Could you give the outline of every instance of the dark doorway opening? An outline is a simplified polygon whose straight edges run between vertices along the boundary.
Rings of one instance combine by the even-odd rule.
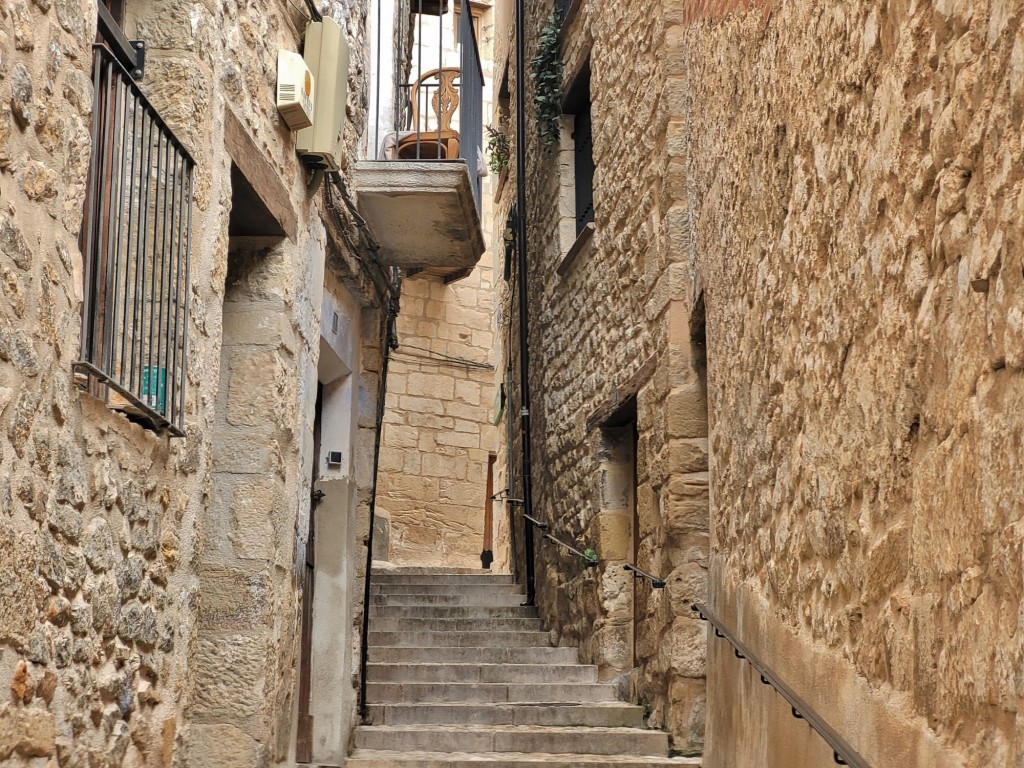
[[[298,717],[298,725],[296,743],[296,761],[300,763],[312,762],[313,719],[311,713],[313,608],[315,583],[316,519],[316,508],[323,494],[318,488],[321,447],[323,384],[318,383],[313,431],[313,454],[311,484],[312,494],[310,504],[302,590],[302,624],[300,646]]]

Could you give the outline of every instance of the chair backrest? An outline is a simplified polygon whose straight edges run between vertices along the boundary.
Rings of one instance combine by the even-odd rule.
[[[427,126],[421,128],[419,123],[420,89],[434,89],[430,100],[431,107],[436,117],[441,131],[450,131],[452,120],[460,102],[459,89],[455,82],[460,76],[462,70],[458,67],[446,67],[425,72],[414,82],[412,90],[412,121],[414,130],[426,130]]]

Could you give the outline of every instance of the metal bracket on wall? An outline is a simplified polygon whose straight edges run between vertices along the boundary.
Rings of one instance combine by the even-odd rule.
[[[133,80],[138,81],[144,77],[146,46],[144,41],[139,40],[133,41],[128,40],[110,12],[101,2],[98,6],[98,32],[118,60],[126,69]]]

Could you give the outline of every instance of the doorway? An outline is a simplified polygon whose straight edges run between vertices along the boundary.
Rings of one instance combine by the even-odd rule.
[[[321,447],[323,384],[318,382],[313,431],[313,451],[310,484],[311,491],[302,590],[302,625],[301,629],[298,702],[298,727],[296,739],[296,763],[312,763],[313,719],[311,713],[312,677],[313,613],[315,586],[316,560],[316,509],[324,494],[318,487]]]

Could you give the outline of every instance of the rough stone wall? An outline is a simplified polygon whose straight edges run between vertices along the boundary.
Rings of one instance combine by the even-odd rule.
[[[255,765],[286,758],[297,626],[298,560],[308,534],[309,457],[325,236],[292,149],[291,138],[277,118],[272,102],[277,48],[297,49],[304,23],[292,4],[130,3],[125,31],[150,45],[143,89],[196,160],[190,330],[185,418],[187,437],[179,440],[145,430],[74,387],[69,366],[78,357],[83,270],[78,246],[90,146],[91,46],[95,33],[95,3],[5,1],[0,8],[0,402],[4,440],[0,445],[0,563],[6,576],[0,588],[0,675],[14,695],[0,707],[0,763],[18,765],[53,756],[62,765]],[[222,318],[228,263],[229,162],[223,140],[225,108],[239,118],[285,186],[302,223],[297,241],[266,248],[245,291],[275,304],[271,326],[281,333],[247,343],[236,325],[235,348],[220,345],[233,320],[229,301]],[[354,145],[362,117],[361,45],[357,34],[349,141]],[[226,422],[249,439],[248,452],[216,444]],[[328,9],[361,30],[363,3],[338,3]],[[258,642],[219,642],[216,632],[260,628]],[[263,435],[260,408],[282,404],[275,436]],[[266,475],[223,485],[226,475],[266,470]],[[243,404],[242,394],[247,376],[256,396]],[[223,709],[232,697],[246,702],[237,711]],[[235,405],[218,411],[218,398]]]
[[[495,394],[491,321],[492,269],[481,264],[468,278],[447,286],[436,278],[414,278],[405,280],[398,329],[400,346],[390,364],[380,469],[378,507],[390,517],[390,561],[397,564],[442,564],[479,568],[484,536],[484,512],[488,458],[496,449],[497,429],[493,424]],[[483,366],[468,366],[444,357],[476,361]]]
[[[594,571],[582,568],[579,559],[538,540],[538,599],[544,619],[608,677],[629,673],[631,696],[651,709],[651,725],[669,728],[677,750],[698,751],[703,743],[705,629],[689,612],[690,600],[703,596],[707,555],[707,508],[706,407],[701,376],[701,349],[692,341],[690,289],[683,267],[689,253],[683,232],[674,222],[674,168],[670,165],[668,76],[661,6],[581,2],[562,31],[566,93],[589,57],[593,129],[595,229],[591,241],[571,253],[565,229],[574,209],[570,120],[564,120],[562,155],[556,163],[536,139],[529,67],[527,92],[532,421],[535,513],[554,524],[555,536],[595,550],[602,564]],[[527,4],[527,56],[532,58],[537,34],[552,10],[547,2]],[[648,581],[635,581],[622,567],[635,559],[642,568],[668,580],[669,589],[652,592]],[[635,446],[616,421],[635,397]],[[506,212],[514,192],[503,203]]]
[[[1024,397],[1024,277],[1021,259],[1021,122],[1024,115],[1024,33],[1020,3],[1001,1],[788,3],[714,19],[687,18],[687,3],[676,3],[669,58],[677,68],[676,93],[686,108],[679,126],[696,281],[706,300],[713,485],[712,603],[873,765],[1020,765],[1023,761],[1021,698],[1021,408]],[[806,726],[775,715],[781,705],[719,648],[708,676],[713,678],[707,765],[821,765],[820,752],[789,748]]]

